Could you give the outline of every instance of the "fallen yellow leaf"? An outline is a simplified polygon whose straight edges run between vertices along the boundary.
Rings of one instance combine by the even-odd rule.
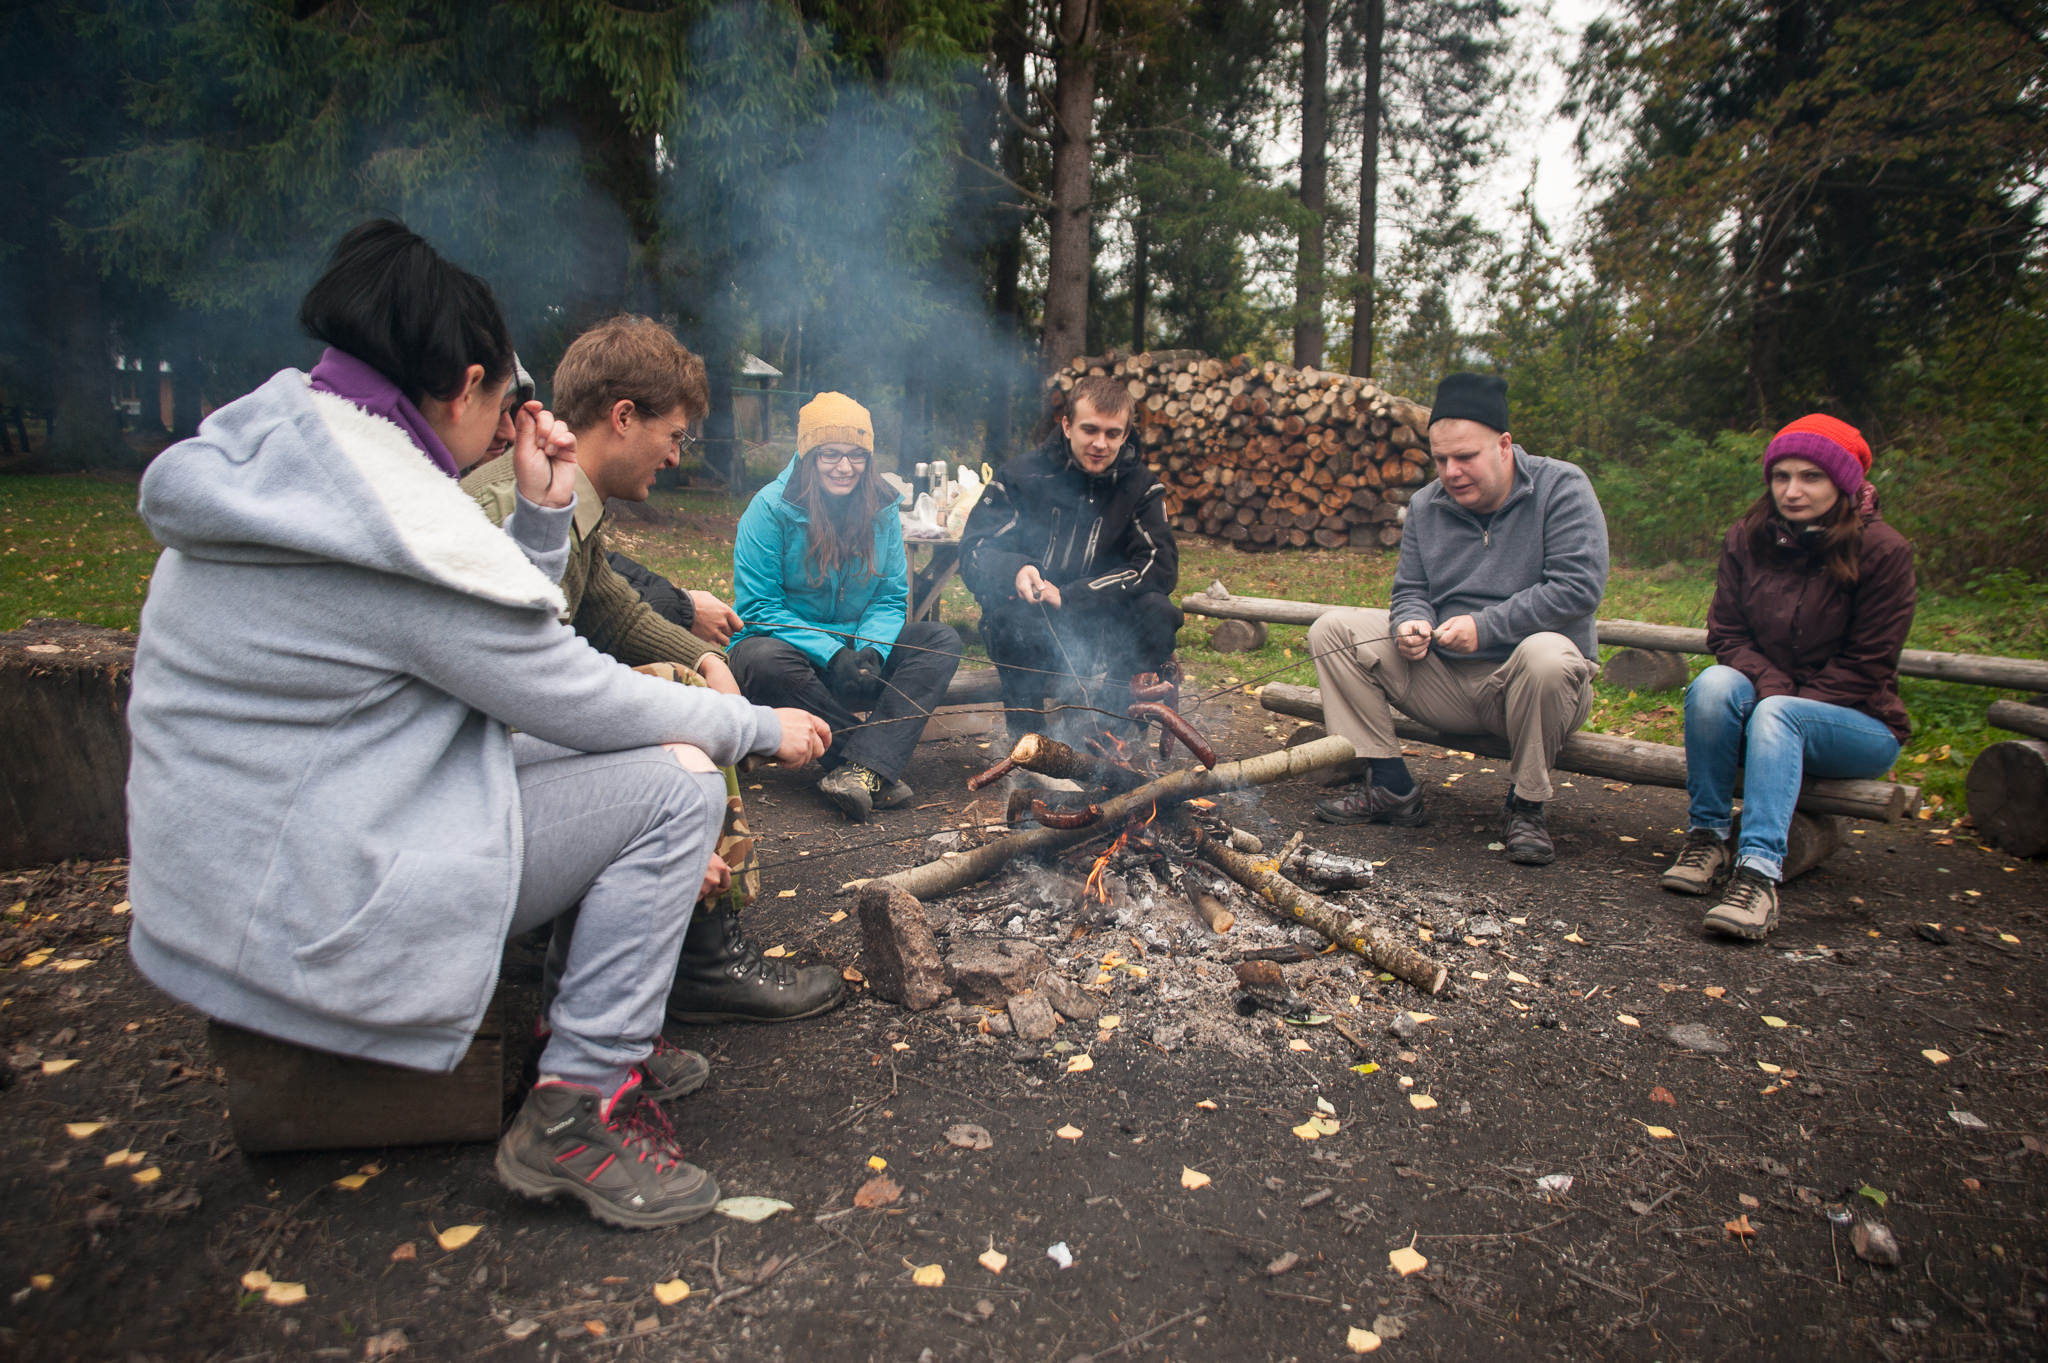
[[[1193,1190],[1208,1186],[1212,1181],[1211,1176],[1184,1165],[1181,1176],[1181,1185],[1184,1189]]]
[[[334,1180],[335,1186],[350,1191],[360,1190],[369,1181],[369,1175],[358,1172],[340,1177]]]
[[[112,906],[110,913],[117,915],[127,914],[131,910],[131,905],[130,901],[125,899]]]
[[[1411,1106],[1417,1110],[1427,1111],[1437,1107],[1437,1100],[1428,1094],[1410,1093],[1409,1098]]]
[[[1426,1024],[1436,1020],[1436,1015],[1409,1011],[1407,1015],[1411,1022],[1418,1024]]]
[[[777,898],[792,898],[797,896],[797,891],[794,889],[786,889],[778,891]]]
[[[452,1252],[458,1250],[470,1243],[481,1230],[481,1226],[473,1224],[463,1224],[449,1227],[445,1230],[435,1231],[436,1240],[442,1250]]]
[[[1104,1031],[1113,1030],[1121,1025],[1122,1019],[1120,1015],[1114,1014],[1106,1014],[1098,1018],[1097,1023],[1098,1029]]]
[[[1218,1110],[1218,1104],[1211,1100],[1205,1099],[1197,1102],[1195,1105],[1198,1109],[1213,1111]]]
[[[1949,1063],[1951,1057],[1938,1049],[1928,1048],[1921,1051],[1922,1056],[1931,1063],[1937,1065]]]
[[[1347,1347],[1356,1354],[1366,1354],[1377,1350],[1382,1344],[1380,1336],[1370,1330],[1355,1325],[1348,1328],[1346,1340]]]
[[[1584,944],[1585,940],[1582,935],[1575,931],[1565,935],[1564,941],[1575,944]]]
[[[416,1261],[418,1253],[416,1243],[411,1241],[405,1241],[396,1246],[391,1253],[390,1258],[392,1262],[405,1262]]]
[[[685,1281],[679,1278],[675,1278],[654,1284],[653,1295],[661,1305],[674,1305],[684,1300],[690,1295],[691,1289]]]
[[[1632,1015],[1622,1013],[1616,1015],[1617,1022],[1628,1027],[1639,1028],[1641,1024],[1639,1019]]]
[[[764,957],[781,959],[791,955],[785,947],[778,945],[766,949],[761,953]]]
[[[274,1279],[267,1272],[260,1270],[251,1270],[242,1275],[240,1282],[245,1291],[260,1292],[268,1288]]]
[[[60,972],[73,972],[84,968],[94,963],[88,958],[68,958],[54,963],[51,968]]]
[[[1094,1063],[1091,1056],[1085,1052],[1070,1057],[1066,1069],[1066,1073],[1078,1073],[1092,1070]]]
[[[141,1185],[152,1184],[161,1178],[163,1171],[159,1168],[153,1166],[136,1171],[130,1176],[132,1181]]]
[[[2020,940],[2017,936],[2007,932],[2000,932],[1998,935],[2000,941],[2010,944],[2019,944]],[[2010,867],[2006,869],[2014,869]]]
[[[1291,1038],[1288,1043],[1288,1050],[1298,1052],[1308,1052],[1312,1050],[1311,1043],[1299,1038]]]
[[[19,961],[22,968],[35,968],[47,962],[55,953],[49,949],[40,949],[30,952]]]
[[[1745,1239],[1756,1234],[1756,1230],[1748,1221],[1746,1212],[1733,1220],[1724,1223],[1724,1230],[1732,1237]]]
[[[1784,1028],[1789,1025],[1786,1020],[1775,1016],[1765,1015],[1760,1020],[1768,1027],[1775,1028]]]
[[[848,916],[848,912],[842,909],[834,912],[828,918],[828,923],[835,924],[845,920]]]
[[[891,1047],[892,1051],[899,1052],[907,1051],[911,1048],[909,1043],[901,1041],[893,1042]]]
[[[1428,1260],[1411,1246],[1405,1246],[1389,1251],[1389,1264],[1404,1277],[1420,1271],[1427,1266]]]
[[[1709,986],[1703,988],[1702,992],[1708,997],[1716,999],[1722,998],[1726,992],[1725,988],[1720,986]]]
[[[1656,1139],[1675,1139],[1675,1133],[1672,1129],[1659,1125],[1651,1125],[1645,1124],[1646,1133]]]
[[[55,1280],[53,1275],[46,1273],[39,1273],[30,1276],[30,1285],[37,1289],[46,1291],[52,1289]]]
[[[107,1154],[103,1159],[103,1167],[132,1166],[140,1164],[146,1156],[142,1152],[124,1148]]]
[[[264,1290],[264,1299],[266,1303],[277,1306],[288,1306],[304,1302],[307,1297],[307,1291],[303,1283],[277,1281],[273,1280]]]
[[[1001,1274],[1008,1263],[1008,1257],[995,1249],[991,1248],[978,1257],[978,1263],[993,1274]]]
[[[1314,1122],[1305,1122],[1292,1128],[1291,1132],[1300,1139],[1313,1141],[1320,1138],[1321,1133]]]
[[[104,1128],[106,1123],[102,1121],[89,1121],[68,1123],[65,1128],[67,1133],[72,1139],[79,1140],[85,1139],[95,1134]]]
[[[1333,1117],[1319,1115],[1310,1118],[1308,1124],[1314,1127],[1321,1136],[1336,1135],[1340,1128],[1339,1122]]]
[[[41,1064],[41,1072],[45,1075],[54,1075],[63,1073],[76,1065],[79,1061],[74,1058],[45,1060]]]
[[[1776,1075],[1782,1072],[1782,1066],[1774,1063],[1759,1060],[1755,1063],[1759,1069],[1766,1074]]]
[[[1071,1141],[1080,1140],[1084,1134],[1083,1130],[1069,1124],[1064,1125],[1055,1132],[1056,1136]]]
[[[1508,971],[1506,977],[1510,982],[1522,984],[1532,984],[1534,983],[1530,978],[1515,971]]]
[[[842,979],[848,983],[859,984],[864,982],[865,978],[862,972],[852,967],[844,967],[841,972]]]
[[[872,1155],[867,1161],[868,1167],[876,1171],[886,1170],[888,1163],[886,1159],[878,1155]]]
[[[583,1322],[583,1327],[587,1333],[595,1337],[602,1337],[608,1333],[608,1327],[604,1321],[596,1319],[588,1319]]]
[[[936,1263],[915,1268],[912,1275],[913,1284],[923,1287],[936,1287],[943,1286],[945,1282],[945,1274],[942,1266]]]

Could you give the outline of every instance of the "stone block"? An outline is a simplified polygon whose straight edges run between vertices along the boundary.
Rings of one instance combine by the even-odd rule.
[[[1000,1007],[1013,997],[1029,988],[1033,978],[1048,967],[1044,953],[1031,944],[1012,940],[979,938],[964,942],[945,958],[946,979],[954,991],[966,1001]]]
[[[1036,1042],[1050,1039],[1057,1029],[1058,1021],[1053,1006],[1043,993],[1033,991],[1016,995],[1008,1000],[1007,1011],[1016,1036],[1025,1041]]]
[[[1102,1006],[1099,1000],[1082,990],[1077,984],[1054,971],[1047,970],[1038,977],[1038,988],[1061,1015],[1074,1021],[1091,1021],[1100,1014]]]
[[[931,1007],[950,995],[945,963],[919,900],[894,886],[873,884],[863,887],[858,903],[867,976],[871,990],[878,996],[917,1012]]]

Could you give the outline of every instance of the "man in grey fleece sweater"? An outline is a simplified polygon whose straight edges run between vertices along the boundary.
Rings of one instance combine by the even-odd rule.
[[[1351,739],[1369,772],[1347,792],[1318,804],[1318,816],[1328,822],[1415,826],[1426,822],[1421,792],[1401,758],[1391,706],[1446,733],[1491,733],[1510,741],[1512,784],[1503,808],[1503,841],[1513,861],[1548,864],[1556,854],[1543,817],[1556,750],[1590,713],[1596,664],[1595,617],[1609,571],[1605,520],[1589,480],[1576,465],[1531,455],[1511,440],[1505,382],[1497,377],[1458,372],[1440,383],[1428,431],[1437,479],[1415,495],[1407,516],[1389,611],[1344,610],[1327,613],[1310,629],[1329,731]]]

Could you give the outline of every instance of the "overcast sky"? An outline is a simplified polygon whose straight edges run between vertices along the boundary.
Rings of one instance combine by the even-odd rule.
[[[1501,190],[1497,195],[1474,195],[1475,209],[1489,202],[1496,206],[1487,219],[1495,225],[1503,224],[1533,169],[1536,177],[1535,197],[1538,209],[1560,244],[1575,237],[1586,194],[1582,183],[1585,169],[1575,159],[1572,146],[1577,126],[1555,112],[1566,90],[1564,67],[1575,54],[1584,28],[1593,19],[1616,8],[1609,0],[1551,0],[1526,6],[1511,24],[1513,50],[1525,58],[1516,111],[1518,125],[1508,136],[1509,157],[1487,178]]]

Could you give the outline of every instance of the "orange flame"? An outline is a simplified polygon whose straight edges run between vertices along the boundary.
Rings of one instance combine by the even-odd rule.
[[[1084,887],[1084,898],[1091,893],[1095,895],[1099,903],[1107,904],[1110,898],[1106,884],[1106,871],[1111,860],[1125,845],[1128,838],[1127,828],[1095,862]]]

